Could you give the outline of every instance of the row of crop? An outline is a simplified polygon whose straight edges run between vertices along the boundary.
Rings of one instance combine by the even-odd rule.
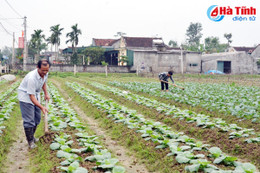
[[[0,85],[4,84],[8,81],[6,80],[1,80],[0,83]]]
[[[14,107],[17,103],[17,94],[16,92],[14,93],[7,99],[5,101],[3,105],[3,107],[0,111],[0,137],[3,132],[3,131],[6,127],[7,126],[3,125],[5,121],[9,119],[11,115],[12,110],[13,112]]]
[[[57,157],[63,159],[59,168],[63,171],[67,172],[84,173],[89,171],[85,168],[83,166],[90,163],[90,162],[94,162],[93,165],[97,165],[91,169],[97,169],[100,171],[116,173],[124,173],[125,169],[120,166],[116,166],[118,160],[111,157],[111,153],[102,147],[97,140],[97,136],[93,135],[91,136],[87,133],[86,128],[80,121],[77,117],[77,115],[74,110],[70,108],[68,104],[60,95],[57,90],[53,85],[49,85],[49,92],[51,96],[53,101],[49,105],[49,118],[48,116],[49,128],[53,131],[57,131],[61,132],[66,130],[68,127],[74,129],[73,134],[59,133],[61,134],[56,136],[53,142],[49,147],[53,150],[57,150]]]
[[[0,98],[0,137],[6,127],[7,126],[3,125],[5,121],[9,119],[14,108],[15,104],[17,104],[17,92],[12,92],[18,87],[19,83],[20,82],[16,82],[7,90],[6,91],[1,93]]]
[[[250,129],[242,128],[238,126],[235,124],[229,124],[220,118],[212,118],[203,114],[196,114],[196,113],[189,110],[182,110],[178,108],[173,105],[162,103],[156,100],[137,95],[130,92],[121,90],[117,88],[112,87],[98,83],[94,82],[95,83],[90,83],[91,85],[100,89],[108,91],[113,93],[124,98],[137,103],[138,104],[144,105],[150,108],[155,108],[158,112],[163,113],[166,115],[173,115],[173,118],[179,118],[180,120],[184,120],[188,123],[196,122],[197,126],[203,128],[217,128],[222,132],[230,132],[229,137],[231,139],[239,137],[248,137],[251,135],[255,135],[254,129]],[[247,139],[244,141],[249,142],[260,142],[260,137],[257,137],[256,140],[251,141]]]
[[[256,87],[238,87],[229,85],[219,84],[207,84],[191,83],[187,83],[183,84],[186,90],[180,90],[176,88],[171,88],[170,92],[162,94],[160,90],[160,85],[157,83],[145,83],[133,82],[129,83],[115,82],[110,82],[111,85],[123,87],[135,91],[148,93],[152,95],[165,98],[174,100],[178,102],[188,104],[194,106],[200,106],[205,108],[211,111],[219,111],[226,114],[230,114],[235,116],[239,118],[252,119],[252,122],[260,123],[260,112],[259,108],[260,96],[260,89]]]
[[[108,116],[113,119],[117,123],[124,123],[127,127],[131,129],[135,129],[137,133],[141,133],[141,135],[146,141],[150,140],[156,144],[158,144],[156,148],[169,148],[171,152],[168,156],[174,155],[177,162],[181,164],[183,163],[188,164],[188,163],[193,164],[185,167],[186,171],[195,172],[200,170],[206,172],[233,172],[232,170],[226,171],[220,169],[214,166],[218,164],[225,165],[231,165],[236,167],[235,171],[247,172],[255,172],[256,170],[255,166],[249,163],[245,163],[237,162],[237,158],[229,156],[223,153],[218,147],[214,147],[208,148],[210,146],[208,144],[204,144],[201,142],[180,133],[175,132],[165,125],[164,125],[159,122],[154,122],[154,121],[145,119],[143,115],[139,114],[134,110],[131,110],[126,107],[122,106],[118,104],[112,100],[108,100],[94,92],[90,90],[83,87],[76,83],[67,83],[67,85],[73,89],[77,93],[87,101],[96,106],[97,108],[107,112]],[[211,160],[215,165],[211,164]]]
[[[13,93],[18,86],[19,86],[19,82],[15,82],[17,83],[12,84],[9,89],[8,89],[0,94],[0,107],[2,107],[8,96]]]

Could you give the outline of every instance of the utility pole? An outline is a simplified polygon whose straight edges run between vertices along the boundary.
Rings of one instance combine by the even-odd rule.
[[[14,71],[15,67],[15,34],[13,31],[13,42],[12,55],[12,68]]]
[[[23,71],[26,71],[26,66],[28,54],[27,41],[27,36],[26,38],[27,33],[27,29],[26,31],[27,25],[27,20],[26,22],[27,17],[25,15],[24,20],[24,47],[23,62]]]

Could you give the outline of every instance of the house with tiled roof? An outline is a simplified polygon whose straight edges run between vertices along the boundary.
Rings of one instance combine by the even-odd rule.
[[[257,63],[258,69],[258,75],[260,72],[260,64],[259,66],[260,58],[260,44],[256,45],[258,46],[252,47],[233,47],[229,48],[229,52],[244,52],[250,55],[251,55],[252,59],[253,57],[255,61],[254,63]]]
[[[93,38],[92,41],[92,46],[102,46],[100,47],[112,46],[113,44],[114,43],[120,39],[101,39]]]
[[[128,58],[128,65],[133,65],[133,62],[134,58],[133,58],[135,50],[136,51],[141,51],[139,50],[148,51],[162,51],[166,50],[166,46],[163,41],[162,38],[150,37],[130,37],[122,36],[121,38],[112,45],[116,51],[117,49],[119,53],[118,52],[119,61],[122,56],[127,56]],[[118,64],[121,65],[126,65],[126,63],[122,64]]]
[[[128,56],[128,61],[127,65],[130,65],[132,70],[140,71],[143,73],[149,73],[156,74],[162,71],[167,71],[172,70],[177,73],[184,72],[192,72],[199,73],[201,69],[200,66],[200,62],[201,52],[196,52],[184,51],[179,48],[172,48],[166,45],[161,37],[129,37],[123,36],[111,46],[118,51],[118,59],[120,60],[121,56]],[[183,63],[183,67],[181,70],[181,62]],[[118,65],[126,65],[126,63],[122,64],[119,63]]]
[[[250,54],[254,51],[255,47],[239,47],[233,46],[235,47],[230,47],[228,51],[229,52],[238,52],[242,51],[247,53]]]

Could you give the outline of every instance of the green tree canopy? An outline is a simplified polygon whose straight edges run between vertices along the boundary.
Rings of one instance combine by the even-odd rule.
[[[73,64],[77,64],[78,60],[78,58],[76,50],[76,46],[78,45],[79,40],[78,36],[79,38],[79,35],[83,34],[82,33],[80,29],[78,29],[78,24],[76,24],[71,27],[72,29],[72,31],[68,33],[67,33],[66,37],[70,38],[66,41],[66,45],[69,42],[71,42],[72,46],[72,53],[73,51],[72,55],[71,60]]]
[[[232,33],[227,34],[226,32],[224,35],[224,37],[227,39],[228,43],[227,42],[228,46],[232,43],[231,37],[232,39]]]
[[[90,64],[94,64],[96,65],[101,64],[102,61],[105,61],[105,55],[104,57],[105,50],[104,48],[98,47],[90,47],[86,48],[83,52],[83,54],[87,57],[85,58],[89,57],[90,58],[89,61],[90,59]]]
[[[190,23],[190,24],[187,30],[186,29],[186,33],[187,39],[186,40],[188,44],[189,48],[189,50],[196,51],[200,50],[199,49],[200,44],[200,40],[202,36],[202,32],[201,34],[202,28],[202,24],[200,23]]]
[[[227,47],[227,44],[220,44],[219,38],[218,37],[214,37],[213,36],[205,38],[205,49],[206,53],[213,53],[220,52],[224,52]]]
[[[0,61],[2,61],[3,56],[0,48]]]
[[[50,29],[50,30],[52,33],[50,37],[50,41],[53,45],[58,44],[56,45],[60,45],[60,37],[62,33],[61,33],[64,28],[60,28],[60,27],[59,23],[58,25],[51,26]]]
[[[37,54],[39,54],[41,50],[45,49],[46,44],[44,44],[45,36],[45,35],[41,33],[44,32],[40,29],[38,30],[34,30],[34,32],[31,36],[31,40],[29,42],[29,46],[30,48],[35,50]]]
[[[50,27],[51,35],[48,39],[48,43],[52,43],[50,44],[55,45],[55,50],[57,54],[57,58],[58,57],[58,53],[60,42],[60,37],[62,33],[62,30],[65,28],[60,28],[60,25],[58,24]]]
[[[119,62],[120,62],[122,66],[125,62],[127,66],[129,60],[128,56],[122,55],[123,56],[120,56]]]
[[[177,41],[171,40],[170,40],[168,44],[170,47],[176,47],[174,48],[178,47],[178,45]]]
[[[2,64],[2,65],[7,64],[8,64],[12,61],[10,61],[12,57],[12,48],[10,47],[5,46],[0,53],[1,59],[0,60]],[[4,56],[6,56],[10,59],[4,59]]]

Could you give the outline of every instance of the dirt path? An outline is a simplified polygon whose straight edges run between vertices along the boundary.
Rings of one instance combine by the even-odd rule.
[[[60,84],[56,81],[52,80],[52,81],[59,89],[63,96],[66,96],[64,97],[69,98],[68,101],[69,102],[72,104],[74,109],[81,118],[85,121],[86,121],[89,126],[89,128],[95,132],[98,136],[102,136],[103,138],[103,143],[105,144],[106,148],[110,150],[114,153],[115,153],[121,164],[125,167],[127,172],[130,173],[147,173],[149,172],[144,165],[138,163],[136,158],[127,154],[128,150],[127,150],[123,147],[117,144],[117,142],[113,140],[108,136],[104,130],[99,127],[97,120],[94,119],[85,115],[85,113],[70,99],[68,95],[62,88]]]
[[[16,134],[13,135],[15,135],[15,139],[17,139],[13,144],[10,149],[10,152],[8,153],[5,165],[6,170],[5,168],[4,172],[9,173],[29,173],[29,158],[28,147],[23,128],[23,123],[21,119],[16,128],[17,128]]]

